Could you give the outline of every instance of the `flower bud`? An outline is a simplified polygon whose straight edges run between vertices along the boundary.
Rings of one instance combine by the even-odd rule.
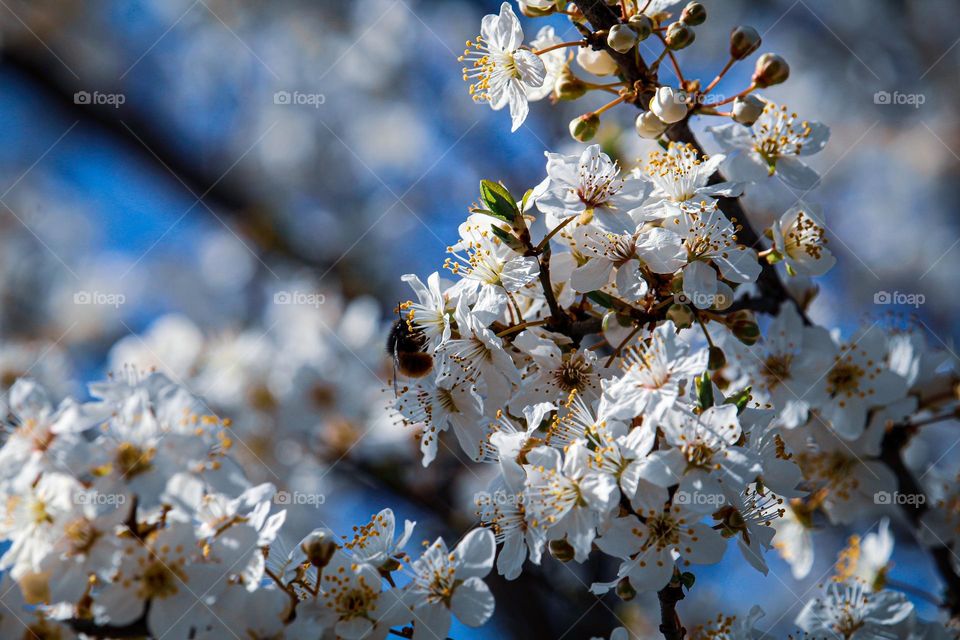
[[[759,341],[761,335],[758,324],[754,321],[746,320],[734,322],[731,328],[733,334],[744,344],[749,346],[755,344]]]
[[[569,64],[565,64],[554,86],[554,93],[559,100],[576,100],[583,96],[587,90],[587,85],[579,78],[574,74],[570,68]]]
[[[338,546],[332,534],[322,531],[316,531],[301,543],[301,548],[310,564],[315,567],[321,569],[327,566]]]
[[[671,320],[678,329],[687,328],[692,326],[694,319],[694,314],[687,304],[673,303],[666,312],[667,319]]]
[[[730,41],[730,55],[735,60],[743,60],[759,48],[761,41],[761,37],[755,29],[751,27],[742,25],[734,28],[731,32]]]
[[[732,108],[732,117],[734,121],[747,126],[753,125],[763,112],[765,104],[763,100],[753,94],[749,94],[735,99]]]
[[[669,125],[661,120],[651,111],[641,112],[636,119],[635,125],[638,135],[642,138],[649,139],[653,139],[657,138],[665,132]]]
[[[551,14],[557,10],[557,5],[555,0],[518,0],[519,9],[524,16],[532,18],[541,17]]]
[[[705,22],[707,17],[706,9],[701,3],[693,1],[688,3],[681,12],[680,21],[687,25],[696,26]]]
[[[678,122],[687,116],[688,106],[684,100],[684,95],[669,87],[664,86],[657,89],[656,93],[649,103],[649,109],[661,120],[666,123],[671,124]]]
[[[710,346],[708,354],[708,370],[715,371],[726,365],[726,358],[722,348],[715,346]]]
[[[695,38],[694,30],[683,23],[679,22],[675,22],[668,27],[664,37],[667,47],[673,50],[680,50],[692,44]]]
[[[765,53],[758,58],[752,80],[755,85],[761,88],[764,88],[782,83],[789,77],[789,66],[785,60],[780,56],[772,53]]]
[[[618,66],[609,53],[603,50],[594,50],[588,47],[580,47],[576,57],[576,61],[582,68],[588,72],[598,76],[610,75],[616,72]]]
[[[574,559],[575,555],[575,550],[566,539],[558,539],[549,542],[549,551],[552,557],[561,562],[568,562]]]
[[[636,589],[632,585],[627,577],[623,577],[617,584],[616,589],[616,593],[619,598],[624,601],[629,601],[636,597],[637,593]]]
[[[581,115],[570,122],[569,129],[571,135],[577,142],[586,142],[592,139],[595,135],[600,123],[600,117],[594,113]]]
[[[585,17],[579,7],[575,2],[569,2],[566,6],[566,13],[571,21],[577,23],[581,23],[585,21]]]
[[[628,23],[631,28],[637,35],[639,41],[643,41],[651,35],[653,30],[653,24],[650,18],[644,14],[636,14],[629,19]]]
[[[632,49],[637,44],[638,40],[637,33],[628,26],[621,24],[616,24],[610,28],[606,40],[609,47],[620,53],[626,53]]]

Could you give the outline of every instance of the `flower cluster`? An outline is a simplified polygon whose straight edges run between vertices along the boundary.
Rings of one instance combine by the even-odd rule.
[[[393,512],[387,508],[343,538],[323,527],[312,531],[291,552],[284,552],[278,538],[286,518],[285,502],[271,483],[252,485],[231,455],[231,422],[210,413],[203,401],[159,372],[141,376],[128,369],[125,375],[91,385],[92,401],[80,403],[70,399],[53,406],[44,388],[30,378],[17,381],[10,391],[10,431],[0,453],[3,460],[1,537],[8,543],[0,561],[4,574],[0,634],[4,637],[111,637],[116,634],[177,638],[271,637],[298,638],[385,638],[394,627],[414,637],[444,637],[454,615],[467,625],[480,625],[493,614],[493,598],[482,580],[494,563],[494,535],[485,529],[472,530],[452,551],[438,538],[415,560],[402,551],[415,527],[409,520],[398,538]],[[406,582],[397,588],[393,575]]]
[[[405,341],[390,343],[398,364],[395,409],[402,422],[418,431],[425,467],[453,437],[470,460],[494,466],[495,478],[476,498],[479,521],[496,535],[498,572],[511,580],[549,554],[560,561],[583,563],[598,553],[616,559],[618,570],[589,588],[598,595],[613,590],[625,600],[644,590],[658,592],[665,611],[677,604],[668,591],[691,587],[695,565],[717,563],[734,540],[747,564],[766,574],[766,553],[776,547],[800,579],[812,569],[814,523],[851,524],[857,515],[900,511],[905,477],[913,473],[891,439],[907,441],[917,426],[955,415],[957,374],[946,353],[930,348],[915,331],[873,324],[847,337],[813,324],[806,313],[815,290],[792,296],[782,279],[823,275],[834,265],[822,209],[804,199],[820,180],[805,158],[824,149],[830,130],[754,93],[786,80],[790,69],[778,55],[760,55],[749,87],[729,99],[711,101],[709,94],[732,66],[758,49],[761,37],[747,26],[733,29],[728,63],[710,84],[684,78],[672,53],[689,45],[707,13],[699,2],[688,3],[673,23],[668,5],[627,2],[599,9],[586,3],[521,2],[522,13],[534,17],[560,12],[570,17],[584,39],[523,47],[521,26],[508,3],[482,23],[489,52],[476,64],[494,109],[509,98],[516,130],[530,100],[550,93],[556,100],[574,100],[591,90],[613,92],[616,99],[570,123],[576,141],[592,139],[601,114],[624,102],[642,109],[635,126],[640,136],[660,142],[645,160],[623,164],[595,143],[572,155],[548,152],[544,181],[522,192],[485,180],[444,266],[448,274],[405,275],[417,298],[401,304],[395,329]],[[839,633],[841,637],[927,637],[903,594],[865,588],[861,579],[847,576],[810,603],[796,622],[808,634]],[[761,234],[755,232],[736,198],[783,184],[800,197]],[[955,492],[947,482],[936,509],[922,515],[942,534],[932,546],[955,546]],[[722,153],[707,155],[685,124],[694,115],[729,118],[728,124],[708,128]],[[736,624],[725,617],[702,637],[749,637],[761,611]],[[653,33],[664,44],[663,54],[651,65],[636,67],[636,45]],[[579,47],[578,66],[591,75],[617,75],[620,81],[602,86],[575,76],[571,57],[556,56],[564,47]],[[680,87],[661,84],[655,71],[665,59],[674,64]],[[414,354],[423,367],[403,366]]]

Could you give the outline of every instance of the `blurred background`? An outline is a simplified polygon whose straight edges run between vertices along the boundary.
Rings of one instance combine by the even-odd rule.
[[[286,544],[319,525],[341,530],[384,506],[420,523],[419,536],[458,538],[472,523],[471,497],[488,479],[483,468],[465,467],[448,448],[429,470],[420,469],[414,438],[387,415],[391,369],[381,346],[393,307],[410,296],[399,275],[437,271],[482,177],[502,180],[519,193],[544,176],[543,150],[572,150],[566,124],[594,103],[534,104],[525,126],[511,136],[508,116],[471,103],[456,58],[499,2],[491,0],[283,0],[0,0],[0,385],[27,374],[48,385],[53,395],[86,394],[84,383],[128,367],[154,367],[187,384],[237,425],[237,451],[254,479],[325,494],[326,503],[297,510]],[[851,331],[868,316],[888,315],[921,329],[933,344],[952,349],[958,308],[960,121],[955,106],[960,95],[960,6],[952,0],[767,0],[704,0],[711,18],[679,57],[687,77],[712,78],[724,61],[729,28],[749,23],[763,34],[764,48],[787,57],[793,77],[765,95],[833,128],[830,145],[811,162],[825,177],[817,192],[799,195],[782,186],[746,199],[755,224],[764,225],[802,197],[824,205],[837,268],[824,281],[812,314],[817,321]],[[547,560],[544,568],[513,583],[496,582],[499,609],[492,625],[481,631],[454,628],[453,638],[580,638],[608,634],[618,618],[655,634],[656,602],[646,597],[627,604],[586,594],[599,566],[571,567]],[[867,518],[852,529],[820,540],[815,568],[804,582],[793,581],[786,563],[772,557],[770,576],[760,576],[731,548],[721,566],[699,570],[695,591],[680,607],[688,628],[720,612],[741,613],[760,603],[768,613],[759,626],[782,638],[798,610],[827,575],[847,534],[877,527]],[[618,141],[620,159],[629,166],[650,148],[632,133],[633,112],[623,107],[606,115],[600,139]],[[906,539],[898,546],[892,578],[937,592],[932,566]],[[879,291],[922,294],[924,303],[908,307],[874,304]],[[750,61],[729,74],[717,91],[730,95],[748,84]],[[576,32],[561,19],[523,20],[529,40],[543,24],[554,24],[562,38]],[[931,617],[935,609],[917,597],[921,613]]]

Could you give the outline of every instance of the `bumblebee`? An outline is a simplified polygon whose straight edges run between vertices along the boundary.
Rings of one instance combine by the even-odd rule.
[[[423,330],[414,326],[406,319],[401,316],[393,324],[387,338],[386,349],[393,359],[394,363],[394,379],[398,370],[407,377],[420,378],[427,375],[433,368],[433,358],[427,351],[427,338]]]

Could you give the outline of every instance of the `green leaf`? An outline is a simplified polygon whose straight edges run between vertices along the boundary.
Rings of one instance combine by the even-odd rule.
[[[515,201],[509,192],[500,184],[487,180],[482,180],[480,184],[480,194],[481,200],[487,207],[489,211],[489,215],[513,224],[519,217],[520,213]]]
[[[527,210],[527,203],[529,199],[533,192],[533,189],[528,189],[525,193],[521,200],[520,207],[521,212]]]
[[[522,242],[508,231],[492,223],[491,228],[492,232],[508,246],[517,251],[523,251],[523,246]]]
[[[695,379],[695,382],[699,405],[702,410],[706,410],[714,405],[714,401],[712,383],[709,373],[706,371]]]
[[[696,579],[694,574],[690,572],[683,572],[680,579],[682,584],[688,591],[692,588],[694,584]]]
[[[609,295],[600,291],[588,292],[587,297],[594,302],[605,308],[614,308],[616,304],[613,298]]]
[[[747,404],[752,397],[751,391],[752,387],[749,386],[727,397],[724,404],[735,404],[739,414],[746,408]]]

